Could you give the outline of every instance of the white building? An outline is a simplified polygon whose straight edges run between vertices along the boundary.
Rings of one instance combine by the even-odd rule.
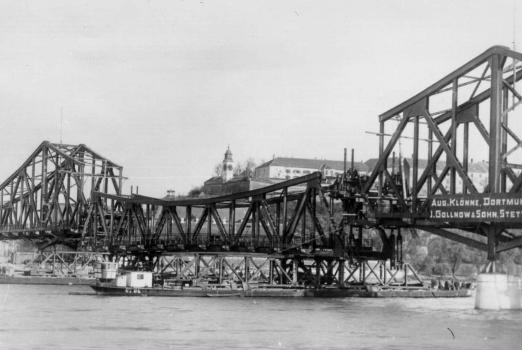
[[[293,158],[277,157],[259,166],[255,170],[255,178],[276,179],[286,180],[306,175],[319,171],[323,173],[325,177],[334,177],[339,174],[342,174],[344,170],[344,162],[340,161],[315,159]],[[363,163],[356,161],[354,165],[360,174],[366,174],[368,171],[368,167]],[[350,168],[350,162],[347,163],[347,168]]]

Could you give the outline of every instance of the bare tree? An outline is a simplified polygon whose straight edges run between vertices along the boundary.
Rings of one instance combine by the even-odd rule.
[[[246,161],[237,163],[234,169],[234,176],[237,176],[241,174],[245,174],[247,176],[253,176],[254,171],[257,166],[256,161],[252,158],[248,158]]]
[[[216,176],[221,177],[223,173],[223,166],[221,162],[215,165],[214,168],[213,176]]]

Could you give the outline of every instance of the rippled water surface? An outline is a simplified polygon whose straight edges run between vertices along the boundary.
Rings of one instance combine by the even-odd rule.
[[[70,295],[69,292],[90,292],[90,288],[82,286],[56,286],[0,285],[0,349],[205,349],[242,348],[271,349],[296,349],[359,348],[370,349],[445,349],[449,348],[472,349],[522,349],[522,313],[518,311],[486,312],[473,309],[473,298],[445,299],[370,299],[348,298],[343,299],[181,298],[141,297],[108,297],[89,295]]]

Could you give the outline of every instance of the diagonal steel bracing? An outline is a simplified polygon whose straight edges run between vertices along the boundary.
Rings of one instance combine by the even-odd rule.
[[[92,213],[90,199],[92,190],[109,193],[120,194],[122,179],[122,167],[94,152],[84,145],[74,145],[54,144],[44,140],[19,168],[0,185],[0,239],[14,239],[27,238],[42,242],[64,243],[76,247],[82,239],[81,234],[86,229],[85,225],[95,223],[87,217]]]

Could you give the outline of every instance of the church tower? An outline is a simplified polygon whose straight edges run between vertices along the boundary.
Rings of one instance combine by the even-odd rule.
[[[233,178],[233,163],[232,152],[230,151],[230,147],[228,146],[224,156],[222,172],[222,178],[224,182],[226,182]]]

